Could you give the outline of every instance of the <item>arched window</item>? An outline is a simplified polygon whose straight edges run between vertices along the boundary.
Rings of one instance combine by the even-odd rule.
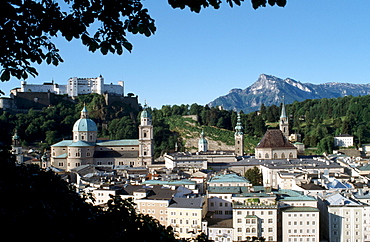
[[[269,157],[268,153],[265,153],[265,158],[269,158]]]
[[[286,158],[285,157],[285,153],[282,153],[281,156],[282,159]]]
[[[259,158],[262,158],[262,154],[260,152],[259,154]]]
[[[250,233],[250,228],[246,228],[246,233]]]
[[[256,229],[254,228],[252,228],[252,233],[255,233],[256,231]]]
[[[277,153],[274,153],[274,159],[277,159],[278,158]]]
[[[293,156],[292,152],[290,152],[289,157],[289,158],[293,158]]]

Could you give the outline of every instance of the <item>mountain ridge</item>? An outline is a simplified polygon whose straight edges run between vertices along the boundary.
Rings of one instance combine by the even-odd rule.
[[[272,75],[261,74],[255,83],[244,89],[238,88],[231,89],[228,94],[219,97],[209,103],[208,106],[221,106],[225,109],[238,111],[242,110],[246,113],[258,110],[262,103],[267,106],[276,105],[280,105],[283,95],[285,104],[293,103],[295,101],[303,101],[307,99],[335,98],[349,95],[356,96],[370,94],[370,84],[357,84],[332,82],[320,84],[304,83],[297,81],[292,78],[288,78],[282,79]]]

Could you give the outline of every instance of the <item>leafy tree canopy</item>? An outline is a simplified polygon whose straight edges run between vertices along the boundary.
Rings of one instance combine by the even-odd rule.
[[[259,168],[255,166],[255,167],[249,169],[245,172],[245,176],[252,184],[254,186],[262,185],[263,180],[262,175],[262,174],[259,169]]]
[[[52,38],[61,36],[67,40],[78,39],[92,52],[99,50],[104,56],[109,52],[121,55],[125,49],[130,52],[133,47],[126,37],[128,33],[144,35],[148,37],[154,33],[156,29],[154,21],[149,14],[148,10],[143,7],[142,0],[63,0],[59,1],[51,0],[2,0],[0,4],[0,55],[0,64],[2,68],[0,74],[1,81],[8,81],[12,76],[21,79],[27,79],[29,75],[34,76],[38,75],[37,69],[30,64],[35,63],[40,64],[44,62],[57,66],[63,60],[56,45],[52,42]],[[218,9],[223,1],[219,0],[199,0],[195,1],[181,0],[168,0],[169,4],[174,8],[188,8],[192,11],[199,13],[202,8],[211,7]],[[257,8],[261,6],[266,6],[267,0],[255,0],[251,0],[253,8]],[[285,6],[287,0],[268,0],[271,5]],[[230,6],[241,5],[242,0],[225,0]],[[97,30],[90,27],[95,23],[99,24]]]

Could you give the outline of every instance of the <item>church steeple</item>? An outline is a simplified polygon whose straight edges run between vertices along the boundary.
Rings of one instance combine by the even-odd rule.
[[[289,135],[289,121],[287,116],[286,113],[284,101],[284,96],[283,99],[281,114],[280,118],[279,127],[284,136],[288,139]]]
[[[235,155],[238,156],[243,156],[244,154],[244,139],[243,128],[241,120],[240,113],[238,113],[237,116],[237,122],[235,128]]]

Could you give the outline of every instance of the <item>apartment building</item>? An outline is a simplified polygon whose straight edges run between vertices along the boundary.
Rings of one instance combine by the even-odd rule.
[[[167,208],[168,223],[174,230],[176,238],[183,238],[187,239],[196,237],[202,230],[202,221],[206,214],[207,210],[207,204],[206,197],[174,197]]]
[[[253,237],[264,237],[268,241],[278,241],[277,224],[278,207],[274,200],[259,200],[259,198],[250,198],[242,202],[238,201],[233,203],[233,225],[234,229],[233,238],[234,241],[242,241],[250,239]]]
[[[312,207],[288,207],[281,209],[282,227],[282,241],[291,242],[316,242],[320,241],[319,234],[319,209]]]
[[[246,178],[239,176],[234,173],[229,174],[219,174],[211,178],[208,182],[207,194],[208,200],[208,207],[209,211],[214,212],[214,218],[223,218],[223,219],[232,217],[232,205],[233,197],[240,194],[244,193],[249,192],[252,186]]]
[[[322,218],[320,222],[324,231],[323,235],[331,242],[355,242],[370,241],[369,226],[369,206],[348,198],[339,193],[328,194],[320,196],[320,207]]]

